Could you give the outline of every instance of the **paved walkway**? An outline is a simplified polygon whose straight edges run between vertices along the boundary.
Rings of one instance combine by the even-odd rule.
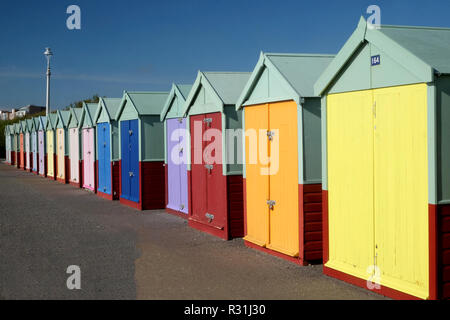
[[[0,299],[332,299],[379,299],[383,297],[323,275],[320,266],[301,267],[280,259],[245,247],[241,238],[227,242],[189,228],[184,220],[161,211],[139,211],[99,197],[89,192],[40,177],[0,163]],[[78,265],[81,269],[81,290],[68,290],[66,286],[67,275],[66,270],[69,265]]]

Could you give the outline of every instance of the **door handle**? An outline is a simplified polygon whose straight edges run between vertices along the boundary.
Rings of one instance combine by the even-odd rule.
[[[269,207],[269,210],[273,210],[276,203],[274,200],[267,200],[266,202]]]
[[[274,137],[275,133],[274,131],[267,131],[267,135],[269,140],[272,141],[273,139],[273,135]]]
[[[205,165],[204,165],[206,169],[207,169],[209,174],[210,174],[212,169],[213,169],[213,165],[209,164]]]

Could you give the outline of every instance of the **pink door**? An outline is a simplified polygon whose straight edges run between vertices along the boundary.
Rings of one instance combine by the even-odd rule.
[[[78,128],[70,128],[69,130],[70,148],[70,155],[69,153],[70,161],[70,176],[71,182],[79,183],[79,157],[80,159],[79,152],[79,141]]]
[[[93,138],[94,140],[94,131],[93,127],[88,129],[83,129],[83,166],[84,172],[83,187],[90,190],[94,191],[94,180],[95,182],[94,173],[94,143]]]

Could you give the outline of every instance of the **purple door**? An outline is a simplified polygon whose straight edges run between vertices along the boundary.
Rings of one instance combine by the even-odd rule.
[[[39,131],[38,134],[38,139],[39,159],[38,164],[39,168],[39,174],[44,175],[45,175],[45,136],[44,131]]]
[[[167,149],[168,181],[168,203],[167,207],[170,209],[182,212],[186,214],[188,213],[188,201],[187,178],[187,168],[185,156],[186,152],[186,147],[184,144],[182,132],[186,127],[186,120],[184,119],[168,119],[166,123],[167,133],[166,131]]]

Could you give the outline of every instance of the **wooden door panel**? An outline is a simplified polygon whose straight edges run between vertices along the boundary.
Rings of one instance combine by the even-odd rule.
[[[268,137],[264,134],[260,136],[260,130],[268,131],[269,127],[268,118],[269,112],[267,103],[262,105],[246,107],[244,110],[245,114],[245,132],[248,133],[245,143],[246,184],[246,231],[245,240],[246,240],[261,246],[266,246],[269,240],[269,212],[267,202],[269,199],[269,175],[262,174],[263,169],[267,169],[267,165],[261,161],[260,153],[263,153],[263,157],[268,156]]]

